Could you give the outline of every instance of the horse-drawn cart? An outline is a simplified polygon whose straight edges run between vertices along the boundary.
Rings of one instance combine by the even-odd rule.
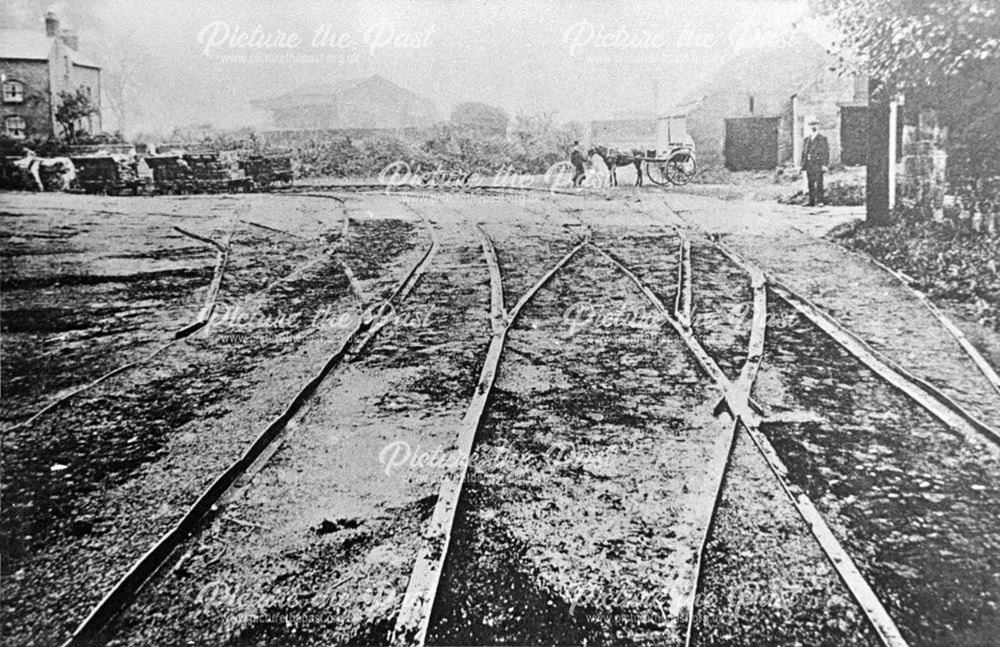
[[[682,185],[690,182],[696,171],[694,143],[687,134],[684,116],[639,119],[624,119],[595,121],[591,122],[590,141],[597,150],[606,149],[608,155],[603,155],[612,167],[633,165],[637,171],[637,185],[642,186],[642,172],[656,185]]]

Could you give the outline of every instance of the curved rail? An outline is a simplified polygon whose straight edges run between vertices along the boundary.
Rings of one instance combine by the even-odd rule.
[[[690,644],[697,590],[701,579],[701,565],[717,507],[720,502],[726,474],[735,445],[737,431],[741,423],[741,412],[750,410],[747,402],[736,406],[740,401],[740,394],[735,384],[730,381],[693,335],[691,328],[682,321],[676,308],[672,313],[662,301],[638,276],[621,261],[597,246],[592,247],[608,260],[636,286],[682,338],[696,359],[699,365],[723,393],[724,400],[728,403],[731,422],[727,424],[717,418],[715,433],[718,439],[713,445],[707,467],[705,492],[711,494],[698,509],[703,516],[696,521],[705,529],[695,555],[689,589],[681,594],[679,607],[684,610],[686,617],[686,644]],[[684,290],[685,274],[681,270],[684,256],[682,251],[678,260],[678,293]],[[749,400],[749,385],[743,392],[743,400]],[[681,251],[685,248],[686,239],[682,238]],[[763,344],[763,329],[758,333]],[[688,273],[686,281],[691,281]]]
[[[693,290],[691,263],[691,250],[690,241],[680,232],[676,232],[680,239],[678,254],[678,281],[674,312],[677,318],[683,326],[690,329],[692,325]]]
[[[772,289],[785,301],[832,338],[853,356],[893,387],[907,396],[952,430],[972,439],[982,435],[995,445],[1000,448],[1000,433],[993,429],[933,385],[909,372],[892,359],[869,345],[833,316],[774,277],[769,275],[768,280]],[[735,263],[746,269],[753,266],[738,254],[721,243],[715,242],[715,246]]]
[[[405,297],[414,287],[437,250],[437,242],[435,237],[423,255],[398,284],[388,299],[382,303],[375,318],[361,318],[334,353],[327,360],[315,376],[301,388],[281,413],[246,447],[241,456],[219,475],[186,511],[182,518],[145,553],[112,588],[66,641],[64,647],[91,645],[102,642],[101,633],[108,621],[129,605],[139,590],[186,538],[195,531],[200,522],[227,490],[253,465],[255,461],[285,428],[325,379],[349,354],[358,353],[373,336],[373,323],[384,320],[382,316],[395,299]]]
[[[750,406],[748,397],[743,397],[743,388],[750,389],[746,384],[735,384],[729,380],[692,334],[675,321],[658,297],[625,266],[603,250],[599,250],[636,284],[680,334],[702,366],[724,393],[729,411],[736,420],[734,426],[742,424],[761,453],[779,484],[803,519],[824,553],[857,603],[885,647],[905,647],[906,643],[891,617],[807,495],[787,479],[787,469],[768,440],[759,430],[760,419]],[[753,366],[741,373],[741,382],[755,374],[757,368]],[[749,355],[763,351],[763,336],[761,335]],[[686,608],[693,609],[693,591]],[[764,275],[760,273],[756,275],[758,282]]]
[[[913,279],[873,257],[848,248],[841,244],[836,245],[851,254],[875,265],[893,277],[916,297],[955,339],[989,382],[992,388],[1000,395],[1000,376],[994,368],[950,318],[931,302],[930,298],[923,292],[912,286]]]
[[[181,233],[210,246],[217,250],[217,260],[204,304],[193,322],[174,332],[171,339],[143,357],[115,368],[93,380],[57,397],[25,420],[10,427],[6,431],[13,431],[29,426],[38,419],[80,394],[114,377],[149,361],[176,344],[182,341],[207,325],[215,308],[223,274],[228,261],[232,237],[239,217],[235,217],[223,243],[198,235],[175,226],[174,229]]]
[[[444,476],[431,520],[423,535],[422,545],[415,562],[397,619],[391,641],[395,645],[424,645],[443,566],[450,546],[452,529],[461,493],[466,477],[475,436],[485,411],[495,378],[508,332],[524,307],[544,285],[548,283],[590,240],[586,238],[565,255],[522,296],[510,311],[504,311],[502,284],[498,261],[491,241],[484,231],[477,227],[482,240],[483,251],[490,274],[492,335],[477,387],[458,431],[455,448],[459,457],[449,468]]]
[[[983,437],[990,441],[990,447],[995,454],[1000,447],[1000,433],[983,422],[933,385],[909,372],[892,359],[868,345],[847,327],[830,314],[774,277],[771,273],[765,272],[770,286],[787,303],[838,343],[850,354],[866,366],[892,387],[918,404],[951,430],[971,439]],[[699,226],[686,218],[664,201],[665,206],[679,219],[690,227],[703,232],[705,239],[734,263],[749,272],[755,269],[762,272],[724,244],[716,240]]]

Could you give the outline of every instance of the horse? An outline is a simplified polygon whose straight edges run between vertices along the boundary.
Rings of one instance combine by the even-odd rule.
[[[617,167],[630,166],[634,166],[636,173],[636,182],[635,186],[643,187],[643,182],[641,169],[642,163],[641,151],[635,150],[629,155],[617,150],[610,150],[604,146],[595,146],[590,150],[590,155],[597,153],[604,161],[610,170],[610,174],[611,186],[618,186],[616,171]]]

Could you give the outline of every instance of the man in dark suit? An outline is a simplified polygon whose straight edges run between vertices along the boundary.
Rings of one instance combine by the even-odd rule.
[[[806,172],[808,184],[809,198],[808,206],[822,206],[824,200],[823,175],[828,170],[829,160],[829,145],[827,139],[819,131],[819,121],[815,118],[808,118],[807,123],[810,130],[804,141],[802,157],[802,169]]]

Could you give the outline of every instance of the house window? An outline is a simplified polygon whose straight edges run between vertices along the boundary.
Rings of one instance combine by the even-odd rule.
[[[24,86],[20,81],[8,80],[3,83],[3,103],[20,103],[24,101]]]
[[[6,136],[15,139],[24,139],[26,135],[26,122],[24,118],[19,116],[7,116],[4,122],[4,129]]]

